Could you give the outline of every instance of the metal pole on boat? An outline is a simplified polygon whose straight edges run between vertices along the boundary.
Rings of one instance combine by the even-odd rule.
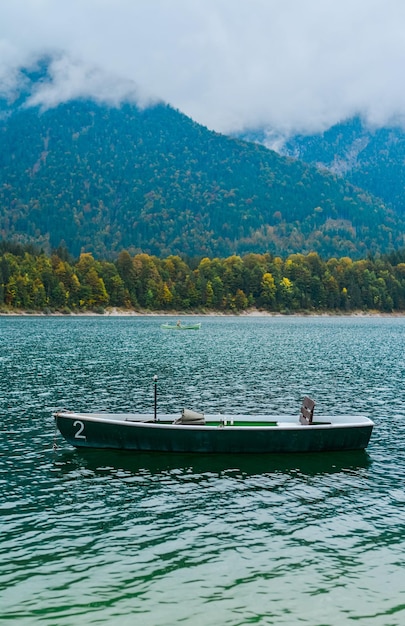
[[[154,383],[154,420],[156,423],[157,419],[157,375],[154,375],[153,379]]]

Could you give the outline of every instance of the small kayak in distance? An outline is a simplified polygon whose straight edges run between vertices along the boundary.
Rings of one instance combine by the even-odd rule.
[[[173,324],[167,323],[161,324],[161,328],[163,329],[170,330],[199,330],[201,326],[201,323],[187,323],[183,324],[178,322],[177,324]]]

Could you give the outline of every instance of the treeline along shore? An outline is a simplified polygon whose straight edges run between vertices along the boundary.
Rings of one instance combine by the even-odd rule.
[[[316,253],[290,255],[284,259],[267,253],[223,258],[205,258],[187,261],[177,256],[161,258],[144,253],[131,255],[128,251],[122,251],[115,260],[97,260],[89,253],[83,253],[76,260],[62,247],[49,255],[30,247],[2,241],[0,245],[0,313],[25,312],[56,313],[104,312],[110,306],[130,311],[153,312],[216,312],[241,313],[251,308],[274,313],[375,311],[388,313],[405,312],[405,250],[378,257],[354,260],[348,257],[323,259]]]

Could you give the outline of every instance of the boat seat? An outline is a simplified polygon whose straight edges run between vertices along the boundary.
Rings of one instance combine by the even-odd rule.
[[[315,403],[312,399],[307,396],[304,396],[300,412],[299,420],[301,424],[305,425],[309,425],[313,423],[313,418]]]
[[[196,425],[205,424],[205,418],[203,413],[199,413],[188,409],[183,409],[180,417],[174,420],[173,424]]]

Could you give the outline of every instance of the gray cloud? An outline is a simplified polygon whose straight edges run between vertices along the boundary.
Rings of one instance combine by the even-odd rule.
[[[90,96],[112,103],[127,99],[144,104],[161,98],[211,129],[228,132],[261,125],[276,128],[281,132],[321,130],[342,119],[360,113],[377,125],[405,118],[405,90],[401,81],[405,62],[405,3],[399,0],[133,0],[3,0],[0,4],[0,94],[12,94],[21,80],[20,66],[32,64],[45,53],[55,55],[50,72],[52,80],[37,89],[31,102],[49,107],[73,97]]]

